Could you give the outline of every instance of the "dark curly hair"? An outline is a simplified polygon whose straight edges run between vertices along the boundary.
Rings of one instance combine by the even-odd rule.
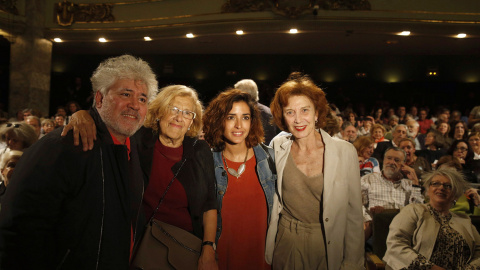
[[[327,121],[326,117],[330,110],[328,103],[325,97],[325,94],[322,89],[317,86],[308,76],[298,72],[292,72],[287,81],[282,84],[278,89],[270,105],[272,116],[273,114],[273,121],[281,130],[289,132],[283,116],[283,108],[288,105],[288,99],[293,96],[305,96],[309,98],[314,105],[315,110],[318,115],[318,121],[315,126],[317,128],[321,128],[325,127]]]
[[[259,110],[257,109],[256,102],[251,95],[243,91],[236,89],[230,89],[221,93],[210,102],[204,113],[203,124],[203,130],[205,134],[205,141],[216,151],[223,151],[225,148],[225,141],[223,135],[225,127],[225,121],[235,102],[245,102],[250,109],[251,117],[251,125],[249,133],[245,140],[247,148],[255,146],[264,141],[264,133]]]

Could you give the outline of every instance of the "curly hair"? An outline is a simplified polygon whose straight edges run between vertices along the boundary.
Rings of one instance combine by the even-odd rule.
[[[95,95],[99,90],[104,97],[107,93],[108,89],[119,79],[130,79],[142,81],[146,86],[148,90],[147,95],[149,101],[154,98],[158,90],[158,84],[156,77],[148,63],[141,59],[130,55],[124,55],[116,57],[108,58],[101,63],[94,72],[91,78],[92,88]],[[92,105],[95,106],[95,99]]]
[[[288,105],[289,98],[293,96],[305,96],[310,99],[313,104],[318,117],[318,121],[315,126],[318,128],[323,128],[326,124],[326,116],[330,109],[323,90],[316,85],[308,76],[298,72],[292,72],[287,81],[282,84],[278,89],[270,105],[274,123],[283,131],[288,131],[288,129],[283,116],[283,108]]]
[[[202,129],[202,117],[203,107],[201,101],[199,100],[197,92],[192,88],[182,85],[171,85],[161,89],[157,96],[155,98],[149,105],[147,115],[144,124],[145,127],[153,129],[156,134],[160,134],[161,132],[157,119],[162,119],[167,114],[168,107],[176,97],[188,97],[192,99],[192,103],[194,107],[193,111],[196,115],[189,130],[187,131],[186,135],[190,137],[196,137]]]
[[[204,120],[204,126],[203,130],[205,134],[205,139],[210,146],[216,151],[223,151],[225,148],[224,132],[226,119],[233,106],[234,103],[239,102],[245,102],[250,109],[251,117],[251,124],[249,133],[245,139],[246,145],[249,148],[255,146],[264,141],[264,133],[259,111],[256,105],[255,99],[249,94],[243,91],[236,89],[231,89],[221,93],[211,101],[205,111]]]

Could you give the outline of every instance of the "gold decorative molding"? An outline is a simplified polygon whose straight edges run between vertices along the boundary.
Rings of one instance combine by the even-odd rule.
[[[18,10],[16,6],[16,0],[0,0],[0,10],[4,11],[11,14],[17,15],[19,14]]]
[[[245,12],[251,12],[269,10],[286,17],[295,19],[304,14],[308,13],[316,15],[317,9],[334,10],[371,10],[371,6],[368,0],[228,0],[221,8],[222,13],[233,12],[231,13]]]
[[[228,0],[221,8],[222,12],[225,13],[251,12],[259,11],[263,11],[269,8],[270,6],[268,2],[264,0]]]
[[[371,10],[371,5],[368,0],[320,0],[319,3],[319,7],[324,9],[327,10]]]
[[[64,26],[69,26],[76,22],[103,22],[107,21],[111,22],[116,20],[115,19],[112,13],[113,8],[113,4],[75,4],[66,0],[62,2],[55,4],[55,13],[56,21],[59,25]]]
[[[312,0],[273,0],[273,6],[272,11],[283,16],[294,19],[298,18],[301,15],[307,12],[312,13],[310,10],[314,7],[316,1]]]

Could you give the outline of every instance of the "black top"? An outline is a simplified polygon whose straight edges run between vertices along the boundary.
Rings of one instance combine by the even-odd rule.
[[[91,109],[90,113],[97,127],[97,140],[92,150],[84,152],[80,146],[74,146],[72,132],[65,137],[60,136],[61,130],[56,130],[48,134],[25,151],[17,165],[10,184],[4,196],[0,216],[0,269],[128,269],[132,230],[136,241],[140,238],[137,232],[140,206],[144,184],[135,142],[132,137],[130,159],[128,160],[127,147],[123,145],[115,145],[105,125],[95,109]]]
[[[183,143],[183,153],[182,160],[174,165],[171,169],[174,173],[179,169],[181,164],[185,158],[186,160],[177,177],[179,181],[183,186],[187,195],[188,202],[188,206],[192,221],[194,234],[201,239],[203,239],[203,213],[212,209],[217,209],[216,203],[215,180],[213,157],[212,153],[208,145],[205,141],[185,136]],[[134,136],[137,140],[141,166],[145,178],[149,178],[152,166],[161,166],[161,164],[152,164],[154,147],[158,136],[152,129],[141,128]]]

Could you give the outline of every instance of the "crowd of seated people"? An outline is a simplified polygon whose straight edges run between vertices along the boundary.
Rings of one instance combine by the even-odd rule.
[[[373,215],[389,208],[398,209],[404,208],[408,204],[421,204],[425,207],[410,207],[402,216],[409,218],[416,213],[425,213],[444,223],[442,213],[455,219],[449,211],[471,215],[480,215],[480,196],[475,184],[480,184],[480,106],[475,107],[468,116],[463,115],[457,110],[442,109],[430,117],[428,108],[401,105],[397,108],[389,107],[379,107],[374,109],[367,115],[358,114],[350,109],[342,112],[335,106],[331,106],[332,110],[327,116],[326,130],[332,137],[352,143],[357,151],[361,181],[365,229],[367,237],[371,235],[371,222]],[[18,112],[15,116],[0,124],[0,169],[2,173],[0,187],[0,197],[6,187],[14,166],[13,161],[17,162],[24,150],[56,128],[61,128],[68,123],[72,113],[79,109],[78,103],[70,102],[66,108],[59,106],[52,117],[43,117],[35,110],[29,108]],[[401,248],[395,244],[406,236],[395,230],[407,221],[396,220],[393,226],[394,230],[388,238],[389,250],[386,257],[387,263],[404,267],[432,258],[440,262],[441,251],[425,259],[422,248],[407,257],[409,261],[397,259],[397,250]],[[444,204],[434,201],[430,203],[428,197],[438,199],[434,193],[434,189],[443,189],[455,194],[457,204],[449,210],[445,209]],[[454,169],[458,175],[448,171],[432,175],[428,173],[446,169]],[[453,263],[459,265],[468,265],[469,260]],[[440,234],[435,236],[438,242],[445,236]],[[454,181],[461,183],[452,188]],[[463,231],[457,230],[457,234],[464,235]],[[412,250],[416,248],[415,244],[410,243]],[[428,196],[421,195],[424,191]],[[478,233],[471,237],[476,238]],[[461,179],[456,179],[459,174]]]

